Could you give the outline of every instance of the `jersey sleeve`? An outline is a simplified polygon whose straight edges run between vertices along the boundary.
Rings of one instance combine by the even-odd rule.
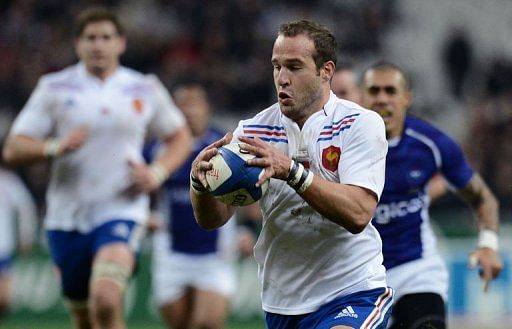
[[[174,103],[167,90],[156,76],[151,75],[149,77],[151,85],[155,107],[155,113],[150,123],[149,129],[151,134],[156,137],[161,138],[171,135],[177,131],[177,130],[185,125],[185,120],[182,113]]]
[[[11,134],[16,135],[25,135],[40,139],[44,138],[51,134],[54,125],[54,121],[52,107],[52,94],[45,79],[41,78],[31,95],[28,101],[15,120],[11,130]]]
[[[371,112],[365,112],[354,124],[351,129],[347,129],[348,135],[339,134],[342,139],[342,147],[340,160],[338,164],[340,183],[358,186],[368,189],[374,192],[379,200],[383,189],[385,178],[385,163],[387,151],[387,143],[384,123],[378,114]]]
[[[449,136],[443,133],[439,133],[436,142],[441,154],[441,158],[440,171],[447,181],[453,186],[458,189],[465,187],[469,182],[473,175],[474,171],[467,162],[461,149]]]

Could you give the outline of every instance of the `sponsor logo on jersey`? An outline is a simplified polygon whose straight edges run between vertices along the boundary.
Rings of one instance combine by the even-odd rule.
[[[420,196],[409,200],[387,203],[379,204],[375,212],[374,220],[378,224],[385,224],[389,223],[392,219],[405,217],[410,214],[416,213],[420,211],[424,208],[428,206],[427,201],[427,195],[420,195]]]
[[[358,318],[358,314],[355,312],[351,306],[347,306],[347,307],[342,310],[342,311],[338,313],[334,319],[338,319],[343,317],[347,317]]]
[[[322,163],[323,167],[330,171],[334,172],[337,170],[339,161],[341,156],[341,150],[339,147],[333,146],[332,145],[322,150]]]
[[[134,98],[132,102],[133,109],[134,109],[136,113],[142,113],[143,109],[143,101],[141,99],[137,98]]]

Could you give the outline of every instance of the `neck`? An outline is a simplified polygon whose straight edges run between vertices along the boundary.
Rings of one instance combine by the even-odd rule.
[[[323,88],[321,96],[319,97],[313,102],[308,106],[311,110],[312,111],[307,112],[307,114],[302,117],[297,119],[298,120],[294,120],[301,129],[307,120],[310,116],[317,112],[322,111],[325,105],[328,101],[330,97],[330,89],[328,88]]]
[[[109,68],[105,69],[94,67],[87,67],[87,69],[88,73],[101,80],[105,80],[109,77],[117,70],[118,66],[117,64]]]

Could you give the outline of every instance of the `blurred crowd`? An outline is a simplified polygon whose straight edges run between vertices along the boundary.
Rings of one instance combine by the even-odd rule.
[[[0,125],[3,134],[13,117],[22,107],[41,75],[60,69],[74,62],[72,20],[78,11],[93,4],[109,5],[117,10],[127,28],[128,50],[122,59],[123,64],[143,72],[157,74],[167,87],[171,88],[176,81],[192,76],[204,82],[211,97],[215,109],[239,115],[263,108],[273,102],[274,97],[269,59],[273,41],[280,22],[301,18],[312,18],[330,27],[336,34],[342,59],[354,62],[357,67],[382,53],[386,35],[402,19],[397,0],[323,0],[319,1],[297,0],[274,1],[266,0],[176,0],[172,1],[156,0],[65,1],[51,0],[5,0],[0,3]],[[475,62],[473,45],[461,30],[447,38],[441,59],[452,98],[467,109],[471,124],[466,133],[465,149],[470,161],[481,173],[507,209],[512,205],[512,144],[507,142],[512,135],[511,123],[512,119],[512,62],[506,58],[496,57],[485,68]],[[43,205],[46,176],[46,166],[38,166],[24,172],[25,178],[40,205]],[[416,109],[428,119],[429,109],[419,104]]]

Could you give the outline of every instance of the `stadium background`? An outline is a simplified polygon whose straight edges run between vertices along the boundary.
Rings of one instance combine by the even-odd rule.
[[[465,269],[465,256],[475,243],[476,227],[469,210],[455,197],[446,197],[433,206],[433,218],[440,235],[440,244],[449,266],[452,277],[449,307],[452,321],[460,328],[512,328],[512,277],[510,271],[511,251],[512,145],[512,44],[509,37],[512,26],[512,3],[507,0],[321,0],[317,1],[299,0],[276,1],[264,0],[179,0],[69,1],[5,0],[0,3],[0,132],[4,134],[12,119],[23,105],[41,74],[57,70],[74,62],[71,25],[74,14],[89,4],[103,4],[114,7],[127,27],[128,49],[122,63],[144,72],[157,74],[169,88],[182,78],[195,77],[205,82],[214,104],[214,123],[225,129],[233,129],[239,118],[252,114],[274,102],[270,58],[272,43],[280,22],[302,18],[312,18],[330,27],[339,39],[340,61],[350,61],[358,71],[376,59],[387,59],[397,63],[411,73],[415,96],[414,113],[442,127],[463,145],[471,163],[480,171],[500,199],[502,208],[502,255],[505,261],[505,270],[486,296],[481,293],[482,286],[474,272]],[[14,267],[15,287],[12,314],[4,328],[69,328],[69,323],[61,303],[43,238],[36,255],[19,258]],[[240,262],[240,292],[235,300],[230,328],[261,328],[258,285],[253,261]],[[127,307],[131,328],[161,328],[149,300],[149,243],[143,258],[145,264],[131,289]],[[42,214],[44,210],[44,191],[47,180],[47,166],[37,165],[19,171],[35,196]]]

